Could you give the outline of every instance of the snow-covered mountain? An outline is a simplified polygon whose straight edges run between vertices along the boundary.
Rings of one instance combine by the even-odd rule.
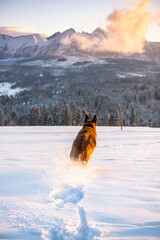
[[[0,56],[20,56],[25,57],[35,55],[38,50],[38,48],[44,44],[44,43],[48,40],[39,34],[35,34],[23,36],[15,37],[7,36],[9,35],[0,34]]]
[[[34,34],[25,36],[13,37],[4,34],[0,34],[0,57],[32,57],[39,56],[37,57],[46,56],[53,56],[57,55],[62,56],[72,56],[83,57],[81,56],[90,57],[99,57],[122,58],[131,58],[143,60],[160,61],[160,42],[145,42],[144,53],[140,54],[138,53],[130,54],[126,54],[115,52],[108,51],[102,48],[102,43],[108,39],[108,34],[104,29],[98,28],[91,33],[81,32],[75,32],[75,30],[71,28],[63,32],[55,32],[51,37],[46,38],[39,34]]]

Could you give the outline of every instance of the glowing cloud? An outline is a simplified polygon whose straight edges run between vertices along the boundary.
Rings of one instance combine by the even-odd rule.
[[[127,52],[139,52],[139,53],[143,52],[144,45],[145,43],[146,35],[149,24],[151,21],[153,14],[153,12],[149,9],[148,11],[149,4],[155,0],[144,0],[140,2],[134,2],[131,8],[127,8],[122,10],[116,10],[107,17],[107,29],[109,33],[108,46],[110,51]]]
[[[33,29],[29,28],[21,27],[0,27],[0,34],[4,34],[12,36],[16,37],[15,36],[25,35],[32,34],[33,34]]]
[[[142,53],[145,45],[146,35],[149,25],[154,21],[158,22],[160,19],[160,9],[157,9],[154,13],[154,11],[150,9],[150,5],[154,0],[140,0],[142,1],[137,1],[133,3],[130,7],[128,6],[124,9],[119,10],[115,10],[107,17],[106,22],[106,34],[97,36],[98,35],[91,35],[74,33],[72,36],[62,39],[62,44],[68,44],[76,42],[79,48],[86,51],[111,51],[127,53],[132,53],[136,52],[138,53]],[[114,6],[115,8],[115,3]]]

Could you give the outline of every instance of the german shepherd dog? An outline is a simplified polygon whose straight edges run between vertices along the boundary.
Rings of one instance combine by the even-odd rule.
[[[89,118],[87,114],[86,114],[84,122],[83,127],[79,132],[76,138],[73,143],[70,155],[71,160],[83,163],[87,163],[96,146],[96,141],[97,135],[96,131],[97,117],[95,114],[92,120],[92,122]]]

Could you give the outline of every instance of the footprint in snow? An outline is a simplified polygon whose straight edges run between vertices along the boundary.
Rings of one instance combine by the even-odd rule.
[[[73,240],[94,240],[96,236],[97,237],[101,235],[101,231],[98,229],[94,227],[90,227],[87,220],[86,213],[83,207],[79,205],[77,205],[77,211],[80,219],[80,223],[78,227],[77,226],[76,231],[70,231],[63,221],[61,221],[58,225],[57,223],[51,228],[47,234],[47,240],[48,238],[51,239],[62,240],[66,239]]]
[[[56,207],[63,208],[65,203],[71,203],[76,204],[81,201],[80,200],[84,198],[85,191],[84,190],[84,186],[78,186],[74,187],[70,185],[63,185],[60,189],[54,190],[56,191],[52,190],[50,193],[50,200],[53,201]]]

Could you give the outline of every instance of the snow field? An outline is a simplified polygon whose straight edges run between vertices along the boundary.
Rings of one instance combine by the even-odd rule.
[[[91,158],[87,167],[74,165],[70,162],[69,156],[72,143],[80,127],[2,127],[0,130],[1,135],[0,164],[0,239],[46,239],[66,240],[118,239],[160,239],[160,163],[159,159],[160,153],[160,129],[148,128],[133,128],[125,127],[122,132],[119,127],[97,127],[97,146]]]
[[[12,84],[8,82],[3,82],[5,83],[0,83],[0,96],[4,95],[13,96],[14,96],[20,92],[24,90],[26,89],[18,88],[18,87],[13,89],[11,88],[14,83],[12,83]]]

